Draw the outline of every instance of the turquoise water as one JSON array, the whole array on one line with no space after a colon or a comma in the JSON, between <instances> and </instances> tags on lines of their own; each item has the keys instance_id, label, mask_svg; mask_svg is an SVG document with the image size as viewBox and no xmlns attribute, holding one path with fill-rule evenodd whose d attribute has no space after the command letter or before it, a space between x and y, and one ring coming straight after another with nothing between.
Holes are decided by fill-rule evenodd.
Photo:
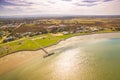
<instances>
[{"instance_id":1,"label":"turquoise water","mask_svg":"<svg viewBox=\"0 0 120 80\"><path fill-rule=\"evenodd\" d=\"M33 60L18 68L14 70L0 76L0 80L120 80L120 39L115 38L113 39L99 40L94 42L78 43L71 45L66 46L68 47L63 47L59 49L56 50L58 53L49 57L44 59L38 58Z\"/></svg>"}]
</instances>

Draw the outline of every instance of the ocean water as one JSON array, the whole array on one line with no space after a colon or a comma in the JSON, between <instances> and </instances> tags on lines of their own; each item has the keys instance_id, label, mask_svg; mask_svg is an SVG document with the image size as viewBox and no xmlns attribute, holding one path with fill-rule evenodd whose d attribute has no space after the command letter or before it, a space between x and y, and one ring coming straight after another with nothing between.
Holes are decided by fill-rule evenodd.
<instances>
[{"instance_id":1,"label":"ocean water","mask_svg":"<svg viewBox=\"0 0 120 80\"><path fill-rule=\"evenodd\" d=\"M5 74L1 75L0 76L0 80L120 80L120 38L115 38L111 39L104 39L92 41L85 42L83 43L78 43L80 42L70 45L66 46L68 47L63 47L54 51L58 52L56 54L44 59L38 58L31 61Z\"/></svg>"}]
</instances>

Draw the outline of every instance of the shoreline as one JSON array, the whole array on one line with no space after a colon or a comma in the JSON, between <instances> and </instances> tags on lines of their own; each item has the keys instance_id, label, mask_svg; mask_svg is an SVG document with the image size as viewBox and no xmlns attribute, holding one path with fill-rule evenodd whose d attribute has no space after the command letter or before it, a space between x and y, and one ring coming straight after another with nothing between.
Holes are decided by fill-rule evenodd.
<instances>
[{"instance_id":1,"label":"shoreline","mask_svg":"<svg viewBox=\"0 0 120 80\"><path fill-rule=\"evenodd\" d=\"M104 32L102 33L91 33L81 34L69 37L70 38L67 38L60 40L57 42L51 45L43 47L44 48L48 48L55 45L59 44L61 41L65 41L65 40L73 37L80 36L90 35L99 34L103 34L116 33L120 33L120 32ZM13 52L10 53L6 55L0 57L0 59L3 57L16 53L24 51L37 51L42 49L40 47L39 49L31 50L20 50Z\"/></svg>"},{"instance_id":2,"label":"shoreline","mask_svg":"<svg viewBox=\"0 0 120 80\"><path fill-rule=\"evenodd\" d=\"M31 60L37 58L43 58L44 52L40 49L32 51L28 50L30 51L21 51L13 53L10 54L0 58L0 75L1 75L10 71L11 71L16 68L24 64L25 63L26 63ZM113 37L111 38L115 38L117 35L120 39L120 32L115 32L113 33L104 33L92 34L94 33L90 34L78 35L70 37L71 38L67 38L63 40L58 41L57 43L50 46L44 47L48 52L57 49L64 47L69 44L70 44L70 41L74 41L75 43L75 39L77 42L77 40L81 40L81 42L86 42L86 40L88 41L91 37L91 40L99 39L103 37L104 38L108 38L106 39ZM115 34L116 34L116 36L111 36ZM67 42L69 43L66 43Z\"/></svg>"}]
</instances>

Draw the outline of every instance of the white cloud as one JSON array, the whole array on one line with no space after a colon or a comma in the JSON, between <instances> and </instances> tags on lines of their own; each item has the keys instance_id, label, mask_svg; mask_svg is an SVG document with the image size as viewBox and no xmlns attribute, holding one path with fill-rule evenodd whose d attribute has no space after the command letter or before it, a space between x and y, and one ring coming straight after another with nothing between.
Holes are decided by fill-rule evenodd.
<instances>
[{"instance_id":1,"label":"white cloud","mask_svg":"<svg viewBox=\"0 0 120 80\"><path fill-rule=\"evenodd\" d=\"M14 15L15 13L17 8L19 13L20 12L22 12L18 14L18 15L37 14L69 14L86 15L115 15L113 14L118 15L120 14L120 1L118 0L112 0L114 1L110 0L5 0L13 4L15 5L2 5L1 9L2 8L4 8L0 13L2 15ZM7 14L11 11L10 10L14 11L11 14Z\"/></svg>"}]
</instances>

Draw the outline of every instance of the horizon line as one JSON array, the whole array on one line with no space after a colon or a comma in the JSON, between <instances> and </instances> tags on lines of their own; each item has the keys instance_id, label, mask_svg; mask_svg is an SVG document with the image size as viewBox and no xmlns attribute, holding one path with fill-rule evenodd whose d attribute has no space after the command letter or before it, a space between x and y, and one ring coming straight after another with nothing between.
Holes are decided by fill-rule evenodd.
<instances>
[{"instance_id":1,"label":"horizon line","mask_svg":"<svg viewBox=\"0 0 120 80\"><path fill-rule=\"evenodd\" d=\"M66 15L62 14L44 14L40 15L12 15L0 16L0 18L28 18L32 17L30 18L35 17L41 18L45 18L49 17L47 18L52 17L105 17L110 16L108 17L112 16L111 17L115 16L119 16L120 18L120 15L115 14L117 15L113 14L115 15L107 14L108 15L104 14L106 15L102 14L90 15L80 15L72 14L74 15L70 14L64 14Z\"/></svg>"}]
</instances>

